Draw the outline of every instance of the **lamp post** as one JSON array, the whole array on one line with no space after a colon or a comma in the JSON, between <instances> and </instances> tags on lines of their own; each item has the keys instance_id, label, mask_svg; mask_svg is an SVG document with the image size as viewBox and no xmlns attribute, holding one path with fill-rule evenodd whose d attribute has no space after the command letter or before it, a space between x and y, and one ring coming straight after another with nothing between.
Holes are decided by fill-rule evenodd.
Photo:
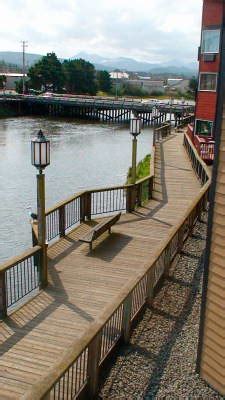
<instances>
[{"instance_id":1,"label":"lamp post","mask_svg":"<svg viewBox=\"0 0 225 400\"><path fill-rule=\"evenodd\" d=\"M134 184L135 184L136 180L136 169L137 151L137 137L141 132L141 119L137 117L133 117L130 121L130 133L131 133L133 137L132 146L132 178L131 183Z\"/></svg>"},{"instance_id":2,"label":"lamp post","mask_svg":"<svg viewBox=\"0 0 225 400\"><path fill-rule=\"evenodd\" d=\"M46 139L42 131L40 130L37 136L31 142L31 161L32 165L38 169L37 180L37 209L38 231L38 245L42 247L41 266L41 283L42 287L46 286L48 282L47 259L46 231L45 212L45 176L42 171L50 164L50 141Z\"/></svg>"}]
</instances>

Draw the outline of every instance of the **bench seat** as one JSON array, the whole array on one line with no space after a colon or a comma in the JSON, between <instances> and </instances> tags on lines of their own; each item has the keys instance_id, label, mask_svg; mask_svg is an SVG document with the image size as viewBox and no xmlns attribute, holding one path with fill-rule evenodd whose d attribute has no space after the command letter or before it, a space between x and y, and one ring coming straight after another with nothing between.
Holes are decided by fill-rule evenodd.
<instances>
[{"instance_id":1,"label":"bench seat","mask_svg":"<svg viewBox=\"0 0 225 400\"><path fill-rule=\"evenodd\" d=\"M121 216L121 212L109 218L108 219L101 222L90 230L87 234L80 238L79 241L87 243L89 243L90 249L91 251L92 249L92 245L93 241L103 234L105 232L108 230L109 234L111 233L111 227L119 220Z\"/></svg>"}]
</instances>

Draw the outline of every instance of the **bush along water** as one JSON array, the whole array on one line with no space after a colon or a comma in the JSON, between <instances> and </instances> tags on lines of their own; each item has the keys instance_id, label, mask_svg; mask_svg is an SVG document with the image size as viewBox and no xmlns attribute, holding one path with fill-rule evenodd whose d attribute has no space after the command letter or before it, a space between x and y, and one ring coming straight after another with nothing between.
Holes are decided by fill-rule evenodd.
<instances>
[{"instance_id":1,"label":"bush along water","mask_svg":"<svg viewBox=\"0 0 225 400\"><path fill-rule=\"evenodd\" d=\"M147 155L146 155L144 159L140 161L137 165L136 172L136 179L137 181L149 175L150 173L150 163L151 155L149 154ZM128 171L126 184L130 184L131 183L132 177L132 168L130 167Z\"/></svg>"}]
</instances>

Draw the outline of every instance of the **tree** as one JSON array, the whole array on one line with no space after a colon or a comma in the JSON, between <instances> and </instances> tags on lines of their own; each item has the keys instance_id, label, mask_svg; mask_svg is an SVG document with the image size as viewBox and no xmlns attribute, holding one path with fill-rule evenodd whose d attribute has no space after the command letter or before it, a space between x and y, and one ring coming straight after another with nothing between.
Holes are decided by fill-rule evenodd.
<instances>
[{"instance_id":1,"label":"tree","mask_svg":"<svg viewBox=\"0 0 225 400\"><path fill-rule=\"evenodd\" d=\"M21 80L15 81L15 89L17 93L22 94L23 92L23 79L19 79ZM26 78L25 83L25 93L28 93L29 91L30 83Z\"/></svg>"},{"instance_id":2,"label":"tree","mask_svg":"<svg viewBox=\"0 0 225 400\"><path fill-rule=\"evenodd\" d=\"M194 76L190 79L189 83L189 87L190 91L192 91L194 93L196 92L198 85L198 81L196 77Z\"/></svg>"},{"instance_id":3,"label":"tree","mask_svg":"<svg viewBox=\"0 0 225 400\"><path fill-rule=\"evenodd\" d=\"M0 89L4 89L6 83L6 79L7 80L5 75L0 75Z\"/></svg>"},{"instance_id":4,"label":"tree","mask_svg":"<svg viewBox=\"0 0 225 400\"><path fill-rule=\"evenodd\" d=\"M97 90L96 79L96 72L93 64L82 59L77 59L73 60L65 60L63 63L63 67L65 79L65 87L67 92L69 93L84 94L88 94L95 95Z\"/></svg>"},{"instance_id":5,"label":"tree","mask_svg":"<svg viewBox=\"0 0 225 400\"><path fill-rule=\"evenodd\" d=\"M98 90L100 90L104 92L110 92L110 91L112 87L112 81L108 72L109 71L101 70L99 72L98 70L96 76L97 80Z\"/></svg>"},{"instance_id":6,"label":"tree","mask_svg":"<svg viewBox=\"0 0 225 400\"><path fill-rule=\"evenodd\" d=\"M58 91L62 91L64 84L64 78L62 65L54 52L49 53L45 56L29 69L28 74L29 79L30 77L30 82L29 86L34 89L40 90L43 86L45 90L51 89L53 92Z\"/></svg>"}]
</instances>

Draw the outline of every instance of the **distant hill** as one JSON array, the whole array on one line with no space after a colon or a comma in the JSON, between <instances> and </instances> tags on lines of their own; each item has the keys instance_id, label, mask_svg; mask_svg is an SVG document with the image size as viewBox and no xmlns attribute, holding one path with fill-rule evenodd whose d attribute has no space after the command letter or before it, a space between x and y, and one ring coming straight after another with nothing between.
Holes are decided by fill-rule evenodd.
<instances>
[{"instance_id":1,"label":"distant hill","mask_svg":"<svg viewBox=\"0 0 225 400\"><path fill-rule=\"evenodd\" d=\"M82 58L94 64L96 69L104 69L110 71L117 69L125 71L144 73L149 73L157 75L164 74L168 74L181 75L189 77L197 74L197 63L191 63L184 66L180 64L177 60L173 60L171 64L160 64L145 62L138 61L134 59L125 57L111 58L103 57L96 54L92 54L81 52L76 55L70 58L73 59L78 58ZM22 52L0 52L0 61L5 61L6 63L15 64L21 67L22 65ZM40 60L43 55L38 54L26 53L26 66L29 67L33 64Z\"/></svg>"},{"instance_id":2,"label":"distant hill","mask_svg":"<svg viewBox=\"0 0 225 400\"><path fill-rule=\"evenodd\" d=\"M72 58L82 58L93 63L98 70L103 68L109 71L116 69L129 71L134 72L149 72L153 74L163 74L167 73L183 75L188 76L192 76L197 74L197 63L191 63L185 66L181 64L177 60L173 60L170 64L160 64L145 62L138 61L134 59L130 58L123 57L115 58L108 58L100 56L96 54L92 54L81 52Z\"/></svg>"},{"instance_id":3,"label":"distant hill","mask_svg":"<svg viewBox=\"0 0 225 400\"><path fill-rule=\"evenodd\" d=\"M7 63L15 64L19 66L22 66L23 61L22 58L22 53L20 52L4 52L0 51L0 61L4 61ZM39 60L42 56L43 55L28 53L26 55L26 65L29 66L30 66Z\"/></svg>"}]
</instances>

